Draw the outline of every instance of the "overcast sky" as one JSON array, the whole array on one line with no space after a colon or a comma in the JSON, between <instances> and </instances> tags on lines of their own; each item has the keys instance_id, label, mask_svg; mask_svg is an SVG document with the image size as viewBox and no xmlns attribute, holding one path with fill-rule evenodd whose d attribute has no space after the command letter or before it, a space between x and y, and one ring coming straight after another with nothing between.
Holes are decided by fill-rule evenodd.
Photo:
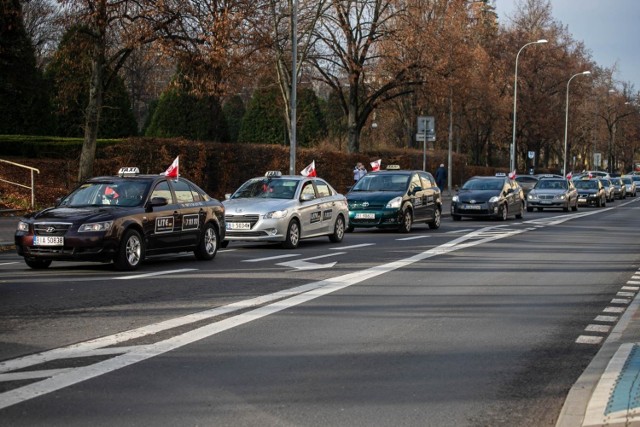
<instances>
[{"instance_id":1,"label":"overcast sky","mask_svg":"<svg viewBox=\"0 0 640 427\"><path fill-rule=\"evenodd\" d=\"M609 68L617 64L618 73L613 77L617 80L633 83L635 92L640 91L640 0L551 0L553 17L566 26L575 40L584 42L586 48L590 50L593 58L599 66ZM509 18L515 9L515 5L519 4L521 0L495 0L497 12L501 24L510 24Z\"/></svg>"}]
</instances>

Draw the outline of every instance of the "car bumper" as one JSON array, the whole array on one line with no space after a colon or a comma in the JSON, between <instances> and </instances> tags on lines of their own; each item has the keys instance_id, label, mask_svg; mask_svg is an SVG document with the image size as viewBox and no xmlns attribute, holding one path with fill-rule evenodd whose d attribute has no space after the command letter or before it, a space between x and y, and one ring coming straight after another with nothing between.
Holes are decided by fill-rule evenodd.
<instances>
[{"instance_id":1,"label":"car bumper","mask_svg":"<svg viewBox=\"0 0 640 427\"><path fill-rule=\"evenodd\" d=\"M569 204L568 200L562 200L558 201L554 200L527 200L527 207L532 208L568 208Z\"/></svg>"},{"instance_id":2,"label":"car bumper","mask_svg":"<svg viewBox=\"0 0 640 427\"><path fill-rule=\"evenodd\" d=\"M498 204L491 203L469 204L462 202L454 202L451 206L451 214L457 216L487 218L495 218L500 216L500 210Z\"/></svg>"},{"instance_id":3,"label":"car bumper","mask_svg":"<svg viewBox=\"0 0 640 427\"><path fill-rule=\"evenodd\" d=\"M380 228L391 227L398 227L402 222L402 214L400 209L395 209L359 210L349 210L349 227L361 227L365 228L376 227Z\"/></svg>"},{"instance_id":4,"label":"car bumper","mask_svg":"<svg viewBox=\"0 0 640 427\"><path fill-rule=\"evenodd\" d=\"M288 225L291 219L290 217L282 219L263 219L261 216L255 215L254 216L238 217L227 217L225 221L226 226L225 235L225 240L230 241L251 241L280 242L285 241ZM250 224L250 229L243 229L237 228L241 224Z\"/></svg>"},{"instance_id":5,"label":"car bumper","mask_svg":"<svg viewBox=\"0 0 640 427\"><path fill-rule=\"evenodd\" d=\"M586 205L597 204L600 197L596 196L579 196L578 199L578 204L581 205Z\"/></svg>"},{"instance_id":6,"label":"car bumper","mask_svg":"<svg viewBox=\"0 0 640 427\"><path fill-rule=\"evenodd\" d=\"M84 235L64 236L64 246L44 246L34 245L34 238L33 234L21 233L16 233L15 238L15 245L18 255L32 259L53 260L72 261L76 260L91 261L111 261L115 255L118 249L118 241L110 239L105 239L104 235Z\"/></svg>"}]
</instances>

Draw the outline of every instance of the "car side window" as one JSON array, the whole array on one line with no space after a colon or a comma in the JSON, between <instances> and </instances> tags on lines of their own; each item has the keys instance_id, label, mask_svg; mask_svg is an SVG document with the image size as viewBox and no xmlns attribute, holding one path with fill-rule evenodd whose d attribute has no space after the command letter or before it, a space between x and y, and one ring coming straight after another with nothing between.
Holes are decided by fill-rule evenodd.
<instances>
[{"instance_id":1,"label":"car side window","mask_svg":"<svg viewBox=\"0 0 640 427\"><path fill-rule=\"evenodd\" d=\"M190 203L194 201L193 194L189 185L184 181L177 180L172 182L172 186L173 186L176 197L178 203Z\"/></svg>"},{"instance_id":2,"label":"car side window","mask_svg":"<svg viewBox=\"0 0 640 427\"><path fill-rule=\"evenodd\" d=\"M151 198L158 197L163 197L167 199L170 204L173 203L173 199L172 194L167 181L162 181L156 185L151 195Z\"/></svg>"},{"instance_id":3,"label":"car side window","mask_svg":"<svg viewBox=\"0 0 640 427\"><path fill-rule=\"evenodd\" d=\"M310 182L305 183L303 189L302 187L301 196L302 197L310 195L314 197L311 198L315 198L315 189L314 191L313 183L309 181Z\"/></svg>"},{"instance_id":4,"label":"car side window","mask_svg":"<svg viewBox=\"0 0 640 427\"><path fill-rule=\"evenodd\" d=\"M421 173L420 176L422 184L422 188L425 189L431 188L436 186L435 181L431 175L425 173Z\"/></svg>"},{"instance_id":5,"label":"car side window","mask_svg":"<svg viewBox=\"0 0 640 427\"><path fill-rule=\"evenodd\" d=\"M417 174L413 174L409 187L409 193L412 194L415 192L415 188L417 187L421 187L422 185L419 177Z\"/></svg>"},{"instance_id":6,"label":"car side window","mask_svg":"<svg viewBox=\"0 0 640 427\"><path fill-rule=\"evenodd\" d=\"M320 180L316 180L316 187L318 192L318 196L321 197L327 197L331 195L331 191L328 184L325 182Z\"/></svg>"}]
</instances>

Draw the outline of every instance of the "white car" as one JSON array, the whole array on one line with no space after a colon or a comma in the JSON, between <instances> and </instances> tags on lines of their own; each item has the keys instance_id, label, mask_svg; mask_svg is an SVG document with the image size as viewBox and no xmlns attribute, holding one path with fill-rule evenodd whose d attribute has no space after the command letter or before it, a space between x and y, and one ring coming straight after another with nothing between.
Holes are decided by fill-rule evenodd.
<instances>
[{"instance_id":1,"label":"white car","mask_svg":"<svg viewBox=\"0 0 640 427\"><path fill-rule=\"evenodd\" d=\"M331 242L341 242L348 224L349 213L346 196L336 192L334 188L322 179L315 177L284 175L278 172L267 172L264 177L256 177L247 181L224 201L226 228L225 240L220 245L225 248L231 241L267 242L281 242L284 248L296 248L301 239L323 236L328 236Z\"/></svg>"}]
</instances>

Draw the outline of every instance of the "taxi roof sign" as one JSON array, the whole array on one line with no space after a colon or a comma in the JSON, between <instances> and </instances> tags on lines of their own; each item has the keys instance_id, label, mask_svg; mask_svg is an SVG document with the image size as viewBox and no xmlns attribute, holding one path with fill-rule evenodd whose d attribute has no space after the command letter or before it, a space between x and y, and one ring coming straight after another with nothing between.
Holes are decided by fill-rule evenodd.
<instances>
[{"instance_id":1,"label":"taxi roof sign","mask_svg":"<svg viewBox=\"0 0 640 427\"><path fill-rule=\"evenodd\" d=\"M507 174L503 172L499 172L494 175L497 177L503 177L507 176Z\"/></svg>"},{"instance_id":2,"label":"taxi roof sign","mask_svg":"<svg viewBox=\"0 0 640 427\"><path fill-rule=\"evenodd\" d=\"M118 173L119 176L132 176L140 174L139 168L135 167L121 167Z\"/></svg>"},{"instance_id":3,"label":"taxi roof sign","mask_svg":"<svg viewBox=\"0 0 640 427\"><path fill-rule=\"evenodd\" d=\"M388 170L401 170L400 165L394 164L390 164L386 166L387 171Z\"/></svg>"},{"instance_id":4,"label":"taxi roof sign","mask_svg":"<svg viewBox=\"0 0 640 427\"><path fill-rule=\"evenodd\" d=\"M265 177L280 177L282 176L282 172L280 171L268 171L265 173Z\"/></svg>"}]
</instances>

